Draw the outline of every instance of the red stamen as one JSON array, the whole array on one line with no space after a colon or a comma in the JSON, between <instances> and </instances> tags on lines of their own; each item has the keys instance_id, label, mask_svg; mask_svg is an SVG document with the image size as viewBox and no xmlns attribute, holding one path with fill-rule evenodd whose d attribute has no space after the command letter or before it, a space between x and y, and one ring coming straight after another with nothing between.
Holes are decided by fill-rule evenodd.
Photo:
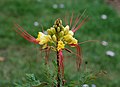
<instances>
[{"instance_id":1,"label":"red stamen","mask_svg":"<svg viewBox=\"0 0 120 87\"><path fill-rule=\"evenodd\" d=\"M62 74L62 78L64 79L64 65L63 61L64 63L64 58L62 52L62 50L60 50L59 53L59 60L60 70Z\"/></svg>"},{"instance_id":2,"label":"red stamen","mask_svg":"<svg viewBox=\"0 0 120 87\"><path fill-rule=\"evenodd\" d=\"M82 63L82 59L81 48L78 44L70 44L70 46L75 46L77 51L77 56L76 54L77 58L76 60L77 68L79 70Z\"/></svg>"},{"instance_id":3,"label":"red stamen","mask_svg":"<svg viewBox=\"0 0 120 87\"><path fill-rule=\"evenodd\" d=\"M32 36L23 29L20 25L16 24L15 25L17 29L15 29L16 32L24 38L30 42L32 42L36 44L38 44L40 42L38 41Z\"/></svg>"},{"instance_id":4,"label":"red stamen","mask_svg":"<svg viewBox=\"0 0 120 87\"><path fill-rule=\"evenodd\" d=\"M73 19L74 12L73 14L72 12L72 15L70 19L70 27L71 27Z\"/></svg>"},{"instance_id":5,"label":"red stamen","mask_svg":"<svg viewBox=\"0 0 120 87\"><path fill-rule=\"evenodd\" d=\"M78 15L75 20L74 24L71 29L72 30L75 28L78 23L80 19L79 16L81 15Z\"/></svg>"},{"instance_id":6,"label":"red stamen","mask_svg":"<svg viewBox=\"0 0 120 87\"><path fill-rule=\"evenodd\" d=\"M66 13L64 20L65 21L65 25L68 25L68 21L67 20L68 14Z\"/></svg>"},{"instance_id":7,"label":"red stamen","mask_svg":"<svg viewBox=\"0 0 120 87\"><path fill-rule=\"evenodd\" d=\"M85 14L86 8L83 13L79 16L80 15L77 16L74 24L71 30L73 31L77 25L80 21L80 20L83 16ZM78 26L79 26L79 25L78 24Z\"/></svg>"},{"instance_id":8,"label":"red stamen","mask_svg":"<svg viewBox=\"0 0 120 87\"><path fill-rule=\"evenodd\" d=\"M82 19L82 22L74 29L71 30L74 32L76 32L79 28L80 30L80 27L84 24L88 17L86 17L86 19L85 17L83 21Z\"/></svg>"}]
</instances>

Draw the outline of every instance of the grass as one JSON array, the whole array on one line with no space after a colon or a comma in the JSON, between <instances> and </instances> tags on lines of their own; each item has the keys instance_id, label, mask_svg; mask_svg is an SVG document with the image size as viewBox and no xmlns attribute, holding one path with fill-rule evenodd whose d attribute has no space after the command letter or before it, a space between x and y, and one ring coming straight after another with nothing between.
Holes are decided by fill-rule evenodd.
<instances>
[{"instance_id":1,"label":"grass","mask_svg":"<svg viewBox=\"0 0 120 87\"><path fill-rule=\"evenodd\" d=\"M86 15L89 15L90 19L75 35L77 39L81 42L87 40L98 40L102 41L104 40L108 42L110 44L106 47L102 46L100 43L96 43L92 42L84 44L81 45L81 46L83 50L83 55L84 61L88 61L88 63L87 67L94 72L98 71L103 70L107 71L107 75L101 77L94 81L93 84L95 84L99 87L119 87L120 83L120 73L119 75L120 67L120 54L119 56L120 48L119 44L120 42L120 35L119 37L120 29L119 31L120 23L120 17L112 7L112 6L107 5L103 0L91 0L93 1L85 0L60 0L62 1L56 0L15 0L0 0L0 56L5 58L5 62L0 62L0 87L13 87L13 83L18 81L24 77L26 73L33 73L37 75L37 76L41 76L41 62L44 56L44 54L40 55L39 50L39 46L37 46L33 44L28 42L16 34L13 29L14 28L13 24L15 22L19 24L26 30L31 34L36 37L38 31L41 31L41 26L36 27L32 24L36 21L37 21L43 25L44 29L46 29L50 27L53 23L55 19L59 17L64 18L62 17L66 14L64 13L72 14L73 10L76 15L80 12L82 13L87 7ZM71 79L76 79L72 72L75 72L72 68L73 60L75 59L71 58L70 57L71 61L67 58L65 62L69 61L70 66L66 64L66 77L70 80ZM106 50L110 50L114 51L116 55L112 58L105 55ZM59 8L57 9L53 9L52 6L54 4L59 4L62 3L66 6L62 9ZM102 14L106 14L108 16L108 20L102 20L101 17ZM72 55L68 54L68 58ZM67 73L68 69L71 73ZM44 77L40 77L41 80Z\"/></svg>"}]
</instances>

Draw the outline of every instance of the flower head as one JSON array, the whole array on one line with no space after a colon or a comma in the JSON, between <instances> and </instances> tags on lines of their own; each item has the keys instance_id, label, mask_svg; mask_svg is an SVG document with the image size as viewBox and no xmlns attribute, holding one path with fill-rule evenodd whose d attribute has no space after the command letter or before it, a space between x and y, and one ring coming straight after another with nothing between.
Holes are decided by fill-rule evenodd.
<instances>
[{"instance_id":1,"label":"flower head","mask_svg":"<svg viewBox=\"0 0 120 87\"><path fill-rule=\"evenodd\" d=\"M62 24L62 20L58 19L57 19L54 24L52 28L51 26L51 28L47 29L47 35L43 34L45 33L40 32L39 31L38 36L36 40L39 41L40 46L41 45L48 44L50 42L51 43L55 43L53 44L58 43L57 49L55 50L59 50L58 51L64 48L65 46L65 45L69 44L67 45L73 44L77 44L78 42L78 40L73 37L74 33L72 30L71 31L69 25L66 25L65 28Z\"/></svg>"},{"instance_id":2,"label":"flower head","mask_svg":"<svg viewBox=\"0 0 120 87\"><path fill-rule=\"evenodd\" d=\"M59 18L55 21L53 26L52 26L48 29L47 29L46 33L42 32L38 32L38 34L37 38L34 37L25 31L22 27L17 24L14 25L18 28L14 30L24 38L29 41L33 43L38 44L42 46L42 48L46 50L46 49L50 50L50 48L54 50L55 51L60 52L58 53L62 54L62 50L65 50L69 52L70 52L72 51L66 50L66 46L67 45L71 47L75 47L77 52L76 54L77 58L77 67L79 68L81 64L81 49L79 45L78 44L78 40L74 37L74 33L84 24L87 18L88 17L84 18L80 23L80 20L84 14L84 11L83 14L80 16L76 17L74 23L73 20L74 18L73 13L70 19L70 24L67 24L69 23L65 21L66 26L65 27L62 23L62 20ZM63 62L63 55L59 55L61 59L61 63ZM53 5L54 8L58 8L57 7L56 3L55 5ZM36 21L35 23L36 27L38 24ZM49 52L46 51L47 53L46 52L47 56ZM63 64L61 64L62 65L63 67ZM72 24L73 23L75 24Z\"/></svg>"}]
</instances>

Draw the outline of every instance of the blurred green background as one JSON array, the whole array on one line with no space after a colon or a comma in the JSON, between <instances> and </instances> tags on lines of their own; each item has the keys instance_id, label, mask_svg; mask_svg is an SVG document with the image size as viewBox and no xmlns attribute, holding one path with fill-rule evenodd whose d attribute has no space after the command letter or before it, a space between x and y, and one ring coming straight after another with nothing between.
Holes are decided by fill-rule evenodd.
<instances>
[{"instance_id":1,"label":"blurred green background","mask_svg":"<svg viewBox=\"0 0 120 87\"><path fill-rule=\"evenodd\" d=\"M13 29L15 28L13 23L17 23L19 24L27 31L32 35L36 37L37 37L37 33L42 30L41 25L43 26L45 30L53 25L54 22L56 18L60 18L63 19L66 14L70 16L74 11L75 16L87 9L85 15L85 16L89 16L90 20L86 23L79 29L75 35L76 38L81 42L88 40L99 40L100 42L101 43L96 42L92 42L86 43L81 45L82 49L83 59L83 63L84 65L84 61L88 61L87 68L93 72L97 72L102 70L107 72L107 74L99 77L99 78L90 84L94 84L98 87L120 87L120 53L119 55L120 49L120 44L119 46L120 40L120 17L115 8L112 6L108 4L103 0L0 0L0 87L14 87L12 83L17 82L21 79L24 79L25 74L28 73L33 73L38 76L39 76L39 79L43 79L41 71L42 71L41 64L42 66L41 62L44 58L44 54L39 52L39 45L37 45L30 43L22 38L18 35L16 33ZM74 54L72 57L69 53L65 52L65 58L68 58L65 60L66 66L65 64L65 69L66 79L71 80L71 79L75 80L75 74L71 74L76 70L73 69L75 69L73 65L75 61ZM106 55L106 52L110 50L115 53L115 55L111 57ZM101 42L105 41L109 44L106 46L102 45Z\"/></svg>"}]
</instances>

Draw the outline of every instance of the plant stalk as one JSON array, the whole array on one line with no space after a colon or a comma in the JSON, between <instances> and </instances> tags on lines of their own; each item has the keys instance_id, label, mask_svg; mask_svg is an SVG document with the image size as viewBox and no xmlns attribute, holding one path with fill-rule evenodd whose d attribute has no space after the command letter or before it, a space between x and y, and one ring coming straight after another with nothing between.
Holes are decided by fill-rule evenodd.
<instances>
[{"instance_id":1,"label":"plant stalk","mask_svg":"<svg viewBox=\"0 0 120 87\"><path fill-rule=\"evenodd\" d=\"M60 75L61 77L60 72L60 68L59 61L60 63L59 58L59 52L57 50L57 68L58 68L57 72L58 70L57 75L57 87L60 87L60 81L61 83L60 79Z\"/></svg>"}]
</instances>

